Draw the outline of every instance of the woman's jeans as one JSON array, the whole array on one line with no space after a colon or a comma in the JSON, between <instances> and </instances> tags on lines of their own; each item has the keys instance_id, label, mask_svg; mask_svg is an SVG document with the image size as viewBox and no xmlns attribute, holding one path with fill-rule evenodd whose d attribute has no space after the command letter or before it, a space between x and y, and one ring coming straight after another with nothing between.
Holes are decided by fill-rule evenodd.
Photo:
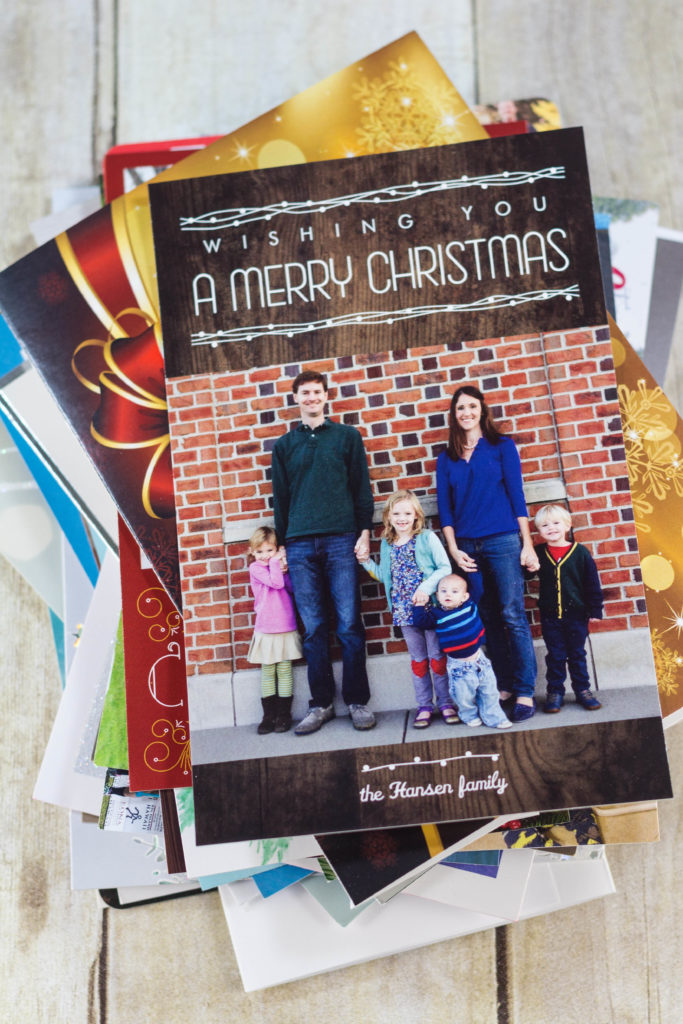
<instances>
[{"instance_id":1,"label":"woman's jeans","mask_svg":"<svg viewBox=\"0 0 683 1024\"><path fill-rule=\"evenodd\" d=\"M311 694L310 706L326 707L334 703L335 687L329 651L330 625L330 603L336 616L336 632L342 651L342 697L346 704L366 704L370 696L365 660L365 633L361 618L357 563L354 548L357 538L354 532L336 535L322 535L288 540L286 546L288 567L297 608L304 625L303 652L307 665L309 686Z\"/></svg>"},{"instance_id":2,"label":"woman's jeans","mask_svg":"<svg viewBox=\"0 0 683 1024\"><path fill-rule=\"evenodd\" d=\"M458 538L458 546L477 562L477 572L466 574L470 595L478 606L486 631L486 649L494 670L499 690L514 693L517 697L534 695L537 666L532 638L524 606L524 577L520 562L521 540L518 533L504 533L482 538Z\"/></svg>"}]
</instances>

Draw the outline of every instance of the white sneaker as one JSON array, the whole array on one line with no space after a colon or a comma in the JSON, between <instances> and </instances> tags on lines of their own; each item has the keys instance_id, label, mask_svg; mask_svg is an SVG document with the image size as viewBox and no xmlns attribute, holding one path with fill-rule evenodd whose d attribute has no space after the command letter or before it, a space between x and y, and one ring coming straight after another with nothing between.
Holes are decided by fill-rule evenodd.
<instances>
[{"instance_id":1,"label":"white sneaker","mask_svg":"<svg viewBox=\"0 0 683 1024\"><path fill-rule=\"evenodd\" d=\"M335 713L334 704L324 708L316 706L312 707L302 721L295 727L294 731L296 735L306 735L318 731L323 724L335 717Z\"/></svg>"},{"instance_id":2,"label":"white sneaker","mask_svg":"<svg viewBox=\"0 0 683 1024\"><path fill-rule=\"evenodd\" d=\"M373 728L376 724L376 719L374 713L364 705L358 704L350 704L349 709L351 720L354 728L360 730L365 730Z\"/></svg>"},{"instance_id":3,"label":"white sneaker","mask_svg":"<svg viewBox=\"0 0 683 1024\"><path fill-rule=\"evenodd\" d=\"M464 723L469 727L474 728L482 725L482 720L478 717L475 718Z\"/></svg>"},{"instance_id":4,"label":"white sneaker","mask_svg":"<svg viewBox=\"0 0 683 1024\"><path fill-rule=\"evenodd\" d=\"M506 721L502 721L495 726L496 729L507 729L512 727L513 723L508 720L504 720Z\"/></svg>"}]
</instances>

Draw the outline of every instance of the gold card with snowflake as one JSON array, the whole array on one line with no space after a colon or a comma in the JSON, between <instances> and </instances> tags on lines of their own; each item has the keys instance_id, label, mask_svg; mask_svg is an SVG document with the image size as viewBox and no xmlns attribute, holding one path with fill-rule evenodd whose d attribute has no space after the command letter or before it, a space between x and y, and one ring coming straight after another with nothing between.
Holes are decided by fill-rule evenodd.
<instances>
[{"instance_id":1,"label":"gold card with snowflake","mask_svg":"<svg viewBox=\"0 0 683 1024\"><path fill-rule=\"evenodd\" d=\"M657 679L665 725L670 725L683 718L683 547L683 421L614 321L610 319L611 335L628 470Z\"/></svg>"}]
</instances>

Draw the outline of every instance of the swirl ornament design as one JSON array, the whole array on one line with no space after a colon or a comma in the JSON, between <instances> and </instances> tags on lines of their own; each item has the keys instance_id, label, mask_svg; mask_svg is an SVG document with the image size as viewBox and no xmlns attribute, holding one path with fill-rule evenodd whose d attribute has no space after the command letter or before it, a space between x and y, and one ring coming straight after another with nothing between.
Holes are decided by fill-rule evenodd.
<instances>
[{"instance_id":1,"label":"swirl ornament design","mask_svg":"<svg viewBox=\"0 0 683 1024\"><path fill-rule=\"evenodd\" d=\"M190 746L189 731L187 722L179 720L159 719L153 723L151 730L152 734L155 738L145 748L143 755L145 765L154 772L163 773L178 768L189 778L191 771Z\"/></svg>"},{"instance_id":2,"label":"swirl ornament design","mask_svg":"<svg viewBox=\"0 0 683 1024\"><path fill-rule=\"evenodd\" d=\"M136 607L141 617L148 619L161 617L168 604L168 598L165 591L159 587L151 587L141 592L138 597ZM182 619L179 613L174 608L164 616L164 624L156 622L151 625L148 631L148 636L152 641L161 642L174 635L181 629Z\"/></svg>"}]
</instances>

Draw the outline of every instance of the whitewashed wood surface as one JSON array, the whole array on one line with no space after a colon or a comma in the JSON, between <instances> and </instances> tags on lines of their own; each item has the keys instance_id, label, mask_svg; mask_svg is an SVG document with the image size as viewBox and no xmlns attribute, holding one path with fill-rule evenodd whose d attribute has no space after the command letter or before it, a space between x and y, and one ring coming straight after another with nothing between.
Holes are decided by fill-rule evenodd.
<instances>
[{"instance_id":1,"label":"whitewashed wood surface","mask_svg":"<svg viewBox=\"0 0 683 1024\"><path fill-rule=\"evenodd\" d=\"M0 114L5 152L0 175L0 267L32 249L28 223L47 213L52 188L94 182L105 150L115 143L228 132L282 100L412 29L416 28L468 102L544 95L559 104L565 125L585 125L594 193L656 201L662 225L683 230L681 163L681 18L679 4L665 0L447 0L333 0L328 6L307 0L187 0L0 0ZM32 787L60 694L47 609L5 562L0 565L2 686L2 869L0 873L0 1019L15 1024L129 1024L238 1021L286 1024L325 1017L335 1021L500 1024L608 1024L673 1024L680 1020L682 878L677 862L681 797L660 806L662 841L654 846L613 849L609 857L618 893L597 903L255 994L244 994L216 893L151 907L102 911L92 893L70 892L66 812L31 800ZM683 341L680 321L667 381L672 398L683 400ZM675 785L682 778L683 724L668 735Z\"/></svg>"}]
</instances>

